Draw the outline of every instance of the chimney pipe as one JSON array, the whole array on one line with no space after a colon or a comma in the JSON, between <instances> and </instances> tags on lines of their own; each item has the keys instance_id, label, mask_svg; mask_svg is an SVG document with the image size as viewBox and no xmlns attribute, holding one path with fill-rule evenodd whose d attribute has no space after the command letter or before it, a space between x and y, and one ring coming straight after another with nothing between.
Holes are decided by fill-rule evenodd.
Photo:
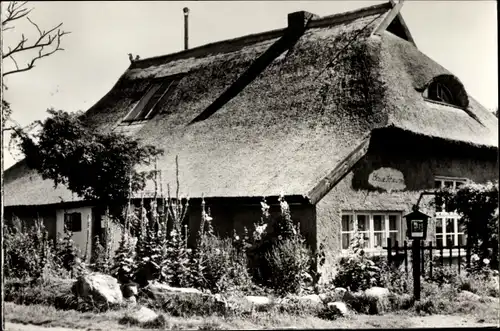
<instances>
[{"instance_id":1,"label":"chimney pipe","mask_svg":"<svg viewBox=\"0 0 500 331\"><path fill-rule=\"evenodd\" d=\"M184 49L187 50L188 48L188 22L189 8L185 7L183 8L184 16Z\"/></svg>"}]
</instances>

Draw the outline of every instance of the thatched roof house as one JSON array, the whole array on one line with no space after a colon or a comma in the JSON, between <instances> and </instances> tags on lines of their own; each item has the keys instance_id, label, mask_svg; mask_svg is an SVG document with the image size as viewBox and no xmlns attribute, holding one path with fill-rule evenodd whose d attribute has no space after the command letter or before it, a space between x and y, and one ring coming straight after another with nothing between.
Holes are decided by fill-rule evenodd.
<instances>
[{"instance_id":1,"label":"thatched roof house","mask_svg":"<svg viewBox=\"0 0 500 331\"><path fill-rule=\"evenodd\" d=\"M86 112L85 119L95 130L116 130L140 138L143 142L163 148L166 152L159 162L164 185L175 182L175 155L179 156L181 193L195 198L203 196L208 199L246 198L247 203L258 201L263 197L276 197L282 192L294 203L310 206L318 204L369 152L376 135L383 137L377 145L399 147L382 142L385 138L414 140L417 147L420 138L438 145L460 147L455 151L483 151L495 164L498 145L498 119L469 95L458 78L419 50L399 12L401 5L390 2L321 18L305 12L290 13L286 28L214 43L172 54L134 61L110 91ZM57 188L20 162L5 172L5 206L47 205L79 200L63 187ZM434 179L428 179L425 184L434 185ZM319 217L320 211L312 213Z\"/></svg>"}]
</instances>

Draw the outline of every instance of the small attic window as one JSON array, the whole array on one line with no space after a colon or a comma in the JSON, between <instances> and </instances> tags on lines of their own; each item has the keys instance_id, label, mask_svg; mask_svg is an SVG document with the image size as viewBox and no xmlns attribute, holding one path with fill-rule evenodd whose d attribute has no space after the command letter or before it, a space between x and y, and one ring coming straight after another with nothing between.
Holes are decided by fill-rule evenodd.
<instances>
[{"instance_id":1,"label":"small attic window","mask_svg":"<svg viewBox=\"0 0 500 331\"><path fill-rule=\"evenodd\" d=\"M123 122L127 123L151 119L158 111L158 104L165 96L170 95L181 78L179 77L174 78L170 77L166 79L156 80L152 82L134 109L128 113Z\"/></svg>"},{"instance_id":2,"label":"small attic window","mask_svg":"<svg viewBox=\"0 0 500 331\"><path fill-rule=\"evenodd\" d=\"M461 108L467 108L469 102L467 94L462 84L458 79L451 75L442 75L434 78L427 86L423 93L424 98L429 100Z\"/></svg>"}]
</instances>

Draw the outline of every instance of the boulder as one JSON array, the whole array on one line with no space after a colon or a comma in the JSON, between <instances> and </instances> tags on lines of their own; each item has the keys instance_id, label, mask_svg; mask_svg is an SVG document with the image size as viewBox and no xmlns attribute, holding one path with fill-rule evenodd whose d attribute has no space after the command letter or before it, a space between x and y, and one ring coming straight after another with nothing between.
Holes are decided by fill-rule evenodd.
<instances>
[{"instance_id":1,"label":"boulder","mask_svg":"<svg viewBox=\"0 0 500 331\"><path fill-rule=\"evenodd\" d=\"M330 312L335 316L340 316L344 317L349 315L349 311L345 303L336 301L337 302L331 302L327 304L327 306Z\"/></svg>"},{"instance_id":2,"label":"boulder","mask_svg":"<svg viewBox=\"0 0 500 331\"><path fill-rule=\"evenodd\" d=\"M132 297L128 297L124 298L123 303L126 306L135 306L137 304L137 300L135 296L130 296Z\"/></svg>"},{"instance_id":3,"label":"boulder","mask_svg":"<svg viewBox=\"0 0 500 331\"><path fill-rule=\"evenodd\" d=\"M121 287L122 293L124 298L128 298L130 297L137 296L138 292L138 284L134 283L126 283L128 284L123 284Z\"/></svg>"},{"instance_id":4,"label":"boulder","mask_svg":"<svg viewBox=\"0 0 500 331\"><path fill-rule=\"evenodd\" d=\"M134 322L138 324L146 323L151 322L158 318L158 314L152 310L146 307L140 307L140 308L136 310L130 311L126 313L125 318L130 322Z\"/></svg>"},{"instance_id":5,"label":"boulder","mask_svg":"<svg viewBox=\"0 0 500 331\"><path fill-rule=\"evenodd\" d=\"M377 287L373 287L366 290L365 291L366 296L379 299L388 297L390 292L389 291L387 288Z\"/></svg>"},{"instance_id":6,"label":"boulder","mask_svg":"<svg viewBox=\"0 0 500 331\"><path fill-rule=\"evenodd\" d=\"M319 295L315 294L309 294L311 295L307 295L298 297L299 300L303 302L315 303L321 304L323 301Z\"/></svg>"},{"instance_id":7,"label":"boulder","mask_svg":"<svg viewBox=\"0 0 500 331\"><path fill-rule=\"evenodd\" d=\"M172 287L166 284L159 283L157 282L153 282L148 285L145 289L146 292L155 298L163 297L171 295L180 295L184 294L197 295L207 295L202 292L194 288L182 288Z\"/></svg>"},{"instance_id":8,"label":"boulder","mask_svg":"<svg viewBox=\"0 0 500 331\"><path fill-rule=\"evenodd\" d=\"M73 285L73 291L77 296L85 299L87 298L91 298L95 301L110 304L121 304L123 297L118 280L111 276L100 273L90 273L79 277Z\"/></svg>"},{"instance_id":9,"label":"boulder","mask_svg":"<svg viewBox=\"0 0 500 331\"><path fill-rule=\"evenodd\" d=\"M466 290L462 291L458 294L459 299L463 301L473 301L475 302L480 301L481 297L478 295L469 291L464 291Z\"/></svg>"},{"instance_id":10,"label":"boulder","mask_svg":"<svg viewBox=\"0 0 500 331\"><path fill-rule=\"evenodd\" d=\"M244 297L247 302L251 303L256 306L268 305L272 303L273 302L270 298L263 296L246 296Z\"/></svg>"}]
</instances>

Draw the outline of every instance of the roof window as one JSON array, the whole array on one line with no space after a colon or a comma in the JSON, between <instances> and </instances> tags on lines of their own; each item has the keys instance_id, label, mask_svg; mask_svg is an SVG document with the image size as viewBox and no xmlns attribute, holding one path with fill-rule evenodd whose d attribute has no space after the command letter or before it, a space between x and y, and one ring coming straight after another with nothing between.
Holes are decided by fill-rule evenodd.
<instances>
[{"instance_id":1,"label":"roof window","mask_svg":"<svg viewBox=\"0 0 500 331\"><path fill-rule=\"evenodd\" d=\"M429 100L461 108L467 108L469 102L467 94L464 87L460 81L452 75L440 75L431 80L423 92L423 97Z\"/></svg>"},{"instance_id":2,"label":"roof window","mask_svg":"<svg viewBox=\"0 0 500 331\"><path fill-rule=\"evenodd\" d=\"M158 105L162 99L171 94L179 82L180 77L171 77L164 79L159 79L152 81L145 93L134 108L129 112L123 121L124 123L128 123L147 120L153 117L157 113L159 109Z\"/></svg>"}]
</instances>

